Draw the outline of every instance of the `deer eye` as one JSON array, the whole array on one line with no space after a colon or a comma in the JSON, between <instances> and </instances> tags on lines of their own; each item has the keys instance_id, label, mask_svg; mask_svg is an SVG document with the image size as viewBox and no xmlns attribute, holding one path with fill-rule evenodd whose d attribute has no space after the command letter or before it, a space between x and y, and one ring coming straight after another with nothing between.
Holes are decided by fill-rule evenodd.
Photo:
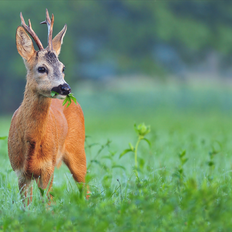
<instances>
[{"instance_id":1,"label":"deer eye","mask_svg":"<svg viewBox=\"0 0 232 232\"><path fill-rule=\"evenodd\" d=\"M38 71L39 73L43 73L47 72L47 71L45 67L38 67Z\"/></svg>"},{"instance_id":2,"label":"deer eye","mask_svg":"<svg viewBox=\"0 0 232 232\"><path fill-rule=\"evenodd\" d=\"M63 67L62 71L64 74L65 68L65 67Z\"/></svg>"}]
</instances>

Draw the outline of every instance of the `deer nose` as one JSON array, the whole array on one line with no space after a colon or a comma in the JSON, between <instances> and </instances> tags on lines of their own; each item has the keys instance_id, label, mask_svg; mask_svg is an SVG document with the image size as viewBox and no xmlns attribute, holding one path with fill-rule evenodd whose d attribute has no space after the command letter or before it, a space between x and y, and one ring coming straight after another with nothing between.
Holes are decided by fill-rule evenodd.
<instances>
[{"instance_id":1,"label":"deer nose","mask_svg":"<svg viewBox=\"0 0 232 232\"><path fill-rule=\"evenodd\" d=\"M67 84L63 84L62 86L61 84L61 88L60 86L62 94L65 95L69 95L67 94L71 93L71 89L69 85Z\"/></svg>"},{"instance_id":2,"label":"deer nose","mask_svg":"<svg viewBox=\"0 0 232 232\"><path fill-rule=\"evenodd\" d=\"M69 85L66 83L61 85L60 85L56 87L53 87L51 91L54 91L58 93L58 94L65 95L69 95L67 94L71 93L71 89Z\"/></svg>"}]
</instances>

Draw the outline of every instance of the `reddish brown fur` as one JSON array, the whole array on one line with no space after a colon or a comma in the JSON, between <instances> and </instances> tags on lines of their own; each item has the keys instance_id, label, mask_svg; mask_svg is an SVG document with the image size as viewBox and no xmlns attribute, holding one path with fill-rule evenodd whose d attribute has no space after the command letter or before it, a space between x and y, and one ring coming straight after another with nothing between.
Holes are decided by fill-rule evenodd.
<instances>
[{"instance_id":1,"label":"reddish brown fur","mask_svg":"<svg viewBox=\"0 0 232 232\"><path fill-rule=\"evenodd\" d=\"M47 49L42 50L40 60L38 61L38 55L34 50L33 44L28 50L28 43L26 48L28 51L21 52L23 45L17 43L17 47L20 54L24 59L25 64L28 71L26 88L23 101L21 105L15 112L12 118L9 134L8 145L8 151L11 164L18 177L19 188L28 199L27 204L32 200L32 193L31 180L35 179L39 187L43 189L47 188L49 182L48 192L52 186L54 168L63 161L68 167L73 175L73 178L78 182L85 182L86 168L86 158L84 148L85 135L84 118L82 110L79 104L72 103L68 108L62 105L62 101L57 99L52 99L38 93L37 90L39 88L33 73L33 69L37 62L44 62L43 55ZM62 32L62 37L55 40L56 54L59 54L64 32ZM22 38L20 33L24 33L22 28L18 28L17 33L17 40ZM26 42L30 42L24 34L25 38ZM30 190L30 197L28 195Z\"/></svg>"}]
</instances>

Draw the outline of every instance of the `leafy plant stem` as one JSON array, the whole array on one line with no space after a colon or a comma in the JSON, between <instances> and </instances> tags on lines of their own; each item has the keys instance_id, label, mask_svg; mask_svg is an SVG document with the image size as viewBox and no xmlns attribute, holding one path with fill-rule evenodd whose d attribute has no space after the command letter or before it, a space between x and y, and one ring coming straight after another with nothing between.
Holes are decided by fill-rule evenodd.
<instances>
[{"instance_id":1,"label":"leafy plant stem","mask_svg":"<svg viewBox=\"0 0 232 232\"><path fill-rule=\"evenodd\" d=\"M137 126L134 123L134 127L135 131L138 135L138 139L136 143L135 148L130 142L129 144L129 148L124 150L120 155L119 158L120 158L126 154L130 152L132 152L134 154L135 166L134 170L136 177L136 178L139 183L138 168L138 147L141 140L145 140L149 145L150 147L151 145L150 141L146 138L145 139L145 135L149 133L150 131L150 126L147 126L143 123Z\"/></svg>"},{"instance_id":2,"label":"leafy plant stem","mask_svg":"<svg viewBox=\"0 0 232 232\"><path fill-rule=\"evenodd\" d=\"M138 146L142 138L141 137L140 135L139 137L136 144L134 152L135 160L135 172L137 179L138 177L138 169L137 171L138 167L138 162L137 158L138 154L137 156Z\"/></svg>"}]
</instances>

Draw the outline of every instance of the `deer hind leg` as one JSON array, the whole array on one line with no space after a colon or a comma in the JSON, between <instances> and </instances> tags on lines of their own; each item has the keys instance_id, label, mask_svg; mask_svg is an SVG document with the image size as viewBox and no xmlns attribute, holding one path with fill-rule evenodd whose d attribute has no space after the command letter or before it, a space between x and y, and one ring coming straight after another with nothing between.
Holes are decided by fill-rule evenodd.
<instances>
[{"instance_id":1,"label":"deer hind leg","mask_svg":"<svg viewBox=\"0 0 232 232\"><path fill-rule=\"evenodd\" d=\"M83 149L81 152L75 153L76 154L66 151L66 152L63 159L64 163L66 164L70 171L73 176L74 180L80 183L85 183L86 167L86 159L85 152Z\"/></svg>"},{"instance_id":2,"label":"deer hind leg","mask_svg":"<svg viewBox=\"0 0 232 232\"><path fill-rule=\"evenodd\" d=\"M84 194L86 195L87 200L89 197L86 193L88 194L88 185L86 189L85 182L85 177L87 169L86 166L86 160L85 151L83 150L82 152L78 153L75 154L66 152L64 157L63 160L65 164L66 164L70 171L73 176L74 180L79 183L81 183L81 185L79 185L79 190L81 195Z\"/></svg>"}]
</instances>

